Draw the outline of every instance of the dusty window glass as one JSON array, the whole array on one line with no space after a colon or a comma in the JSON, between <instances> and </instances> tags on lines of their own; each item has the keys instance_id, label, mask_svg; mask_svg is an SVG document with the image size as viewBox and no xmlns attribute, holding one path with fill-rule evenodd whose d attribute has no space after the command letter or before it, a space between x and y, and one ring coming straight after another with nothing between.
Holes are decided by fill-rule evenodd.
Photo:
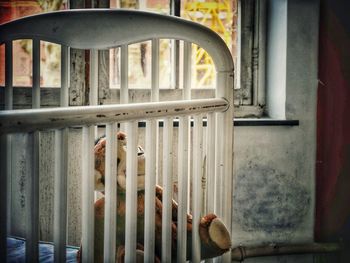
<instances>
[{"instance_id":1,"label":"dusty window glass","mask_svg":"<svg viewBox=\"0 0 350 263\"><path fill-rule=\"evenodd\" d=\"M214 1L197 1L185 0L181 1L157 0L138 1L134 0L123 0L119 1L110 1L111 8L119 7L146 10L166 14L178 15L182 17L202 24L217 32L225 41L235 57L236 51L236 37L237 7L236 0ZM166 89L181 88L179 79L181 78L181 60L182 48L178 41L169 41L161 40L160 45L160 89ZM128 83L130 88L146 88L150 87L150 78L146 75L151 73L150 67L151 55L151 46L149 42L129 46L129 73ZM215 81L215 71L211 57L200 47L192 45L193 60L192 73L193 79L192 86L195 88L213 88ZM120 72L119 52L118 49L110 50L110 88L119 88L120 82L119 78ZM175 2L177 2L176 10L173 10ZM139 78L134 78L134 76L139 76ZM130 63L133 65L131 68Z\"/></svg>"}]
</instances>

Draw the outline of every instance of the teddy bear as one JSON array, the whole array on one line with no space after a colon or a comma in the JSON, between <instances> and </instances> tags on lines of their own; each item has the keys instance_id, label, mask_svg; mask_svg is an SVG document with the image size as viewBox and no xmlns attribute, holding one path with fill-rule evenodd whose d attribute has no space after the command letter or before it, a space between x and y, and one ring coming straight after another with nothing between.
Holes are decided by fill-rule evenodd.
<instances>
[{"instance_id":1,"label":"teddy bear","mask_svg":"<svg viewBox=\"0 0 350 263\"><path fill-rule=\"evenodd\" d=\"M127 137L124 132L117 132L117 137L118 141L117 146L117 199L116 254L116 262L124 262L125 251L124 247L125 241L125 215L126 172L126 157ZM201 258L205 259L219 256L228 251L231 246L231 237L226 227L220 218L213 214L208 214L201 218L199 225L199 230L201 249ZM137 247L135 251L138 261L143 262L144 218L145 206L144 208L145 194L144 186L145 176L145 155L141 146L138 146L137 160L138 164L137 177L137 185L138 189L137 198ZM103 262L104 222L104 209L105 199L102 197L95 202L94 262ZM94 150L95 158L95 190L104 193L105 152L106 144L106 137L101 137L96 142ZM155 262L160 262L161 256L162 204L163 189L158 185L156 185L155 194ZM172 200L172 222L171 226L172 236L172 251L171 255L173 262L177 262L176 256L177 242L177 212L178 206L175 200ZM191 214L187 214L187 259L191 261L192 218ZM79 263L81 259L81 251L85 248L80 248L78 256Z\"/></svg>"}]
</instances>

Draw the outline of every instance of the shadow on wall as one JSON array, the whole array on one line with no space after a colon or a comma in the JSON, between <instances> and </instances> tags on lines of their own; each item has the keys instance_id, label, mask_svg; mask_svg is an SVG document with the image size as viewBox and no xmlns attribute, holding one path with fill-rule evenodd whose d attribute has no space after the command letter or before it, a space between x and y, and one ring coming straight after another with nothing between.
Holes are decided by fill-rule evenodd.
<instances>
[{"instance_id":1,"label":"shadow on wall","mask_svg":"<svg viewBox=\"0 0 350 263\"><path fill-rule=\"evenodd\" d=\"M342 255L337 259L325 257L323 262L349 262L350 257L350 208L349 204L350 198L350 125L349 119L350 111L350 19L348 15L350 10L350 2L345 0L321 0L321 8L319 62L319 77L317 119L317 162L316 166L317 194L316 223L315 236L317 241L324 241L344 242L346 247Z\"/></svg>"}]
</instances>

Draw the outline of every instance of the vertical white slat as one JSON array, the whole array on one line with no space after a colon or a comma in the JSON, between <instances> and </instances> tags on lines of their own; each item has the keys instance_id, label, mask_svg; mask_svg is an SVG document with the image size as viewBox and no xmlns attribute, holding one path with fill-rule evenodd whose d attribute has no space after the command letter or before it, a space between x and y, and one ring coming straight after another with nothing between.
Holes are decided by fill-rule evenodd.
<instances>
[{"instance_id":1,"label":"vertical white slat","mask_svg":"<svg viewBox=\"0 0 350 263\"><path fill-rule=\"evenodd\" d=\"M221 204L216 203L218 206L218 215L221 217L232 237L232 222L231 218L232 202L233 165L233 106L230 106L225 112L217 113L217 135L218 141L217 148L220 149L217 156L218 160L217 164L218 168L217 179L221 179L218 185L221 194L219 195ZM217 88L216 97L225 97L231 105L233 105L233 94L232 90L233 82L233 77L231 72L217 72L217 82L216 84ZM231 252L229 251L222 256L224 262L231 262Z\"/></svg>"},{"instance_id":2,"label":"vertical white slat","mask_svg":"<svg viewBox=\"0 0 350 263\"><path fill-rule=\"evenodd\" d=\"M159 100L159 39L152 39L152 75L151 79L152 83L151 100L151 101L156 102L160 101Z\"/></svg>"},{"instance_id":3,"label":"vertical white slat","mask_svg":"<svg viewBox=\"0 0 350 263\"><path fill-rule=\"evenodd\" d=\"M126 208L125 227L126 225L125 234L125 262L136 262L137 222L137 151L137 122L126 122L127 140L127 152L126 175Z\"/></svg>"},{"instance_id":4,"label":"vertical white slat","mask_svg":"<svg viewBox=\"0 0 350 263\"><path fill-rule=\"evenodd\" d=\"M191 84L192 60L192 43L188 42L184 42L184 46L183 73L183 99L187 99L185 100L191 99Z\"/></svg>"},{"instance_id":5,"label":"vertical white slat","mask_svg":"<svg viewBox=\"0 0 350 263\"><path fill-rule=\"evenodd\" d=\"M207 116L207 151L206 149L207 157L207 185L208 197L207 202L208 212L213 213L214 213L215 197L215 147L216 149L215 140L216 131L215 133L216 124L216 118L215 113L209 113Z\"/></svg>"},{"instance_id":6,"label":"vertical white slat","mask_svg":"<svg viewBox=\"0 0 350 263\"><path fill-rule=\"evenodd\" d=\"M115 262L116 248L116 221L117 187L117 142L116 137L117 127L116 123L106 124L106 144L105 167L105 218L104 223L104 263Z\"/></svg>"},{"instance_id":7,"label":"vertical white slat","mask_svg":"<svg viewBox=\"0 0 350 263\"><path fill-rule=\"evenodd\" d=\"M190 122L189 117L181 117L179 121L179 130L178 153L178 178L179 182L178 187L178 215L177 238L177 262L186 262L187 234L187 221L188 199L188 182L190 174L189 164L190 158L189 136L190 128Z\"/></svg>"},{"instance_id":8,"label":"vertical white slat","mask_svg":"<svg viewBox=\"0 0 350 263\"><path fill-rule=\"evenodd\" d=\"M67 225L67 189L68 167L68 136L69 130L66 128L62 130L55 130L55 168L54 201L54 258L55 262L66 262L66 247ZM69 73L69 47L65 46L61 46L61 78L60 101L60 107L68 107Z\"/></svg>"},{"instance_id":9,"label":"vertical white slat","mask_svg":"<svg viewBox=\"0 0 350 263\"><path fill-rule=\"evenodd\" d=\"M5 42L5 110L13 110L13 46L12 41ZM12 177L11 179L12 170L11 172L12 166L12 136L8 133L7 138L6 153L2 156L6 156L6 170L7 176L6 174L7 180L7 230L8 234L11 234L11 216L12 212L11 205L11 197Z\"/></svg>"},{"instance_id":10,"label":"vertical white slat","mask_svg":"<svg viewBox=\"0 0 350 263\"><path fill-rule=\"evenodd\" d=\"M89 83L90 87L89 96L89 104L90 106L99 104L98 103L98 50L94 49L90 49L90 57L89 78ZM98 137L98 128L96 125L94 128L94 138L97 139ZM98 198L98 192L94 192L94 199L97 200ZM92 6L94 5L94 1L92 0Z\"/></svg>"},{"instance_id":11,"label":"vertical white slat","mask_svg":"<svg viewBox=\"0 0 350 263\"><path fill-rule=\"evenodd\" d=\"M13 106L13 45L12 41L8 41L5 45L5 110L12 110Z\"/></svg>"},{"instance_id":12,"label":"vertical white slat","mask_svg":"<svg viewBox=\"0 0 350 263\"><path fill-rule=\"evenodd\" d=\"M26 189L26 209L27 213L26 236L26 262L34 262L38 261L39 251L38 252L39 232L39 153L40 133L36 131L29 134L30 148L29 159L29 163L31 163L31 171L29 174ZM32 95L32 108L40 108L40 39L33 39L33 72Z\"/></svg>"},{"instance_id":13,"label":"vertical white slat","mask_svg":"<svg viewBox=\"0 0 350 263\"><path fill-rule=\"evenodd\" d=\"M120 103L128 103L128 45L122 45L121 48L120 53L121 59L120 57L121 63L120 62L121 66L120 76L121 80L120 95Z\"/></svg>"},{"instance_id":14,"label":"vertical white slat","mask_svg":"<svg viewBox=\"0 0 350 263\"><path fill-rule=\"evenodd\" d=\"M157 147L157 142L155 134L157 134L157 120L148 120L146 128L146 149L145 156L146 154L145 175L145 228L144 247L145 255L144 262L154 262L155 240L155 191L156 181L157 165L156 161Z\"/></svg>"},{"instance_id":15,"label":"vertical white slat","mask_svg":"<svg viewBox=\"0 0 350 263\"><path fill-rule=\"evenodd\" d=\"M203 133L202 116L194 116L194 124L193 147L193 194L192 199L193 203L193 207L192 236L192 262L200 262L201 254L200 248L199 225L201 216L201 212L202 190L201 177L202 179L202 154L203 146L202 148L203 140Z\"/></svg>"},{"instance_id":16,"label":"vertical white slat","mask_svg":"<svg viewBox=\"0 0 350 263\"><path fill-rule=\"evenodd\" d=\"M98 103L98 50L92 49L94 50L90 50L90 71L89 78L90 86L89 101L89 105L97 105Z\"/></svg>"},{"instance_id":17,"label":"vertical white slat","mask_svg":"<svg viewBox=\"0 0 350 263\"><path fill-rule=\"evenodd\" d=\"M189 167L190 153L189 141L190 135L190 118L186 116L184 117L180 117L179 122L179 133L178 156L179 159L178 164L178 178L179 182L178 187L179 195L178 206L178 216L177 239L177 258L178 262L186 262L187 234L187 223L188 197L188 181L190 177L190 171ZM182 98L185 100L191 99L191 43L187 42L184 42L183 69L183 94Z\"/></svg>"},{"instance_id":18,"label":"vertical white slat","mask_svg":"<svg viewBox=\"0 0 350 263\"><path fill-rule=\"evenodd\" d=\"M55 167L54 190L54 256L55 262L65 262L66 258L66 247L67 225L67 188L68 166L68 128L63 129L55 131Z\"/></svg>"},{"instance_id":19,"label":"vertical white slat","mask_svg":"<svg viewBox=\"0 0 350 263\"><path fill-rule=\"evenodd\" d=\"M26 222L26 262L38 262L39 230L39 139L40 139L38 130L29 134L29 141L28 164L27 168L31 167L31 170L27 169L28 174L26 184L26 213L27 217Z\"/></svg>"},{"instance_id":20,"label":"vertical white slat","mask_svg":"<svg viewBox=\"0 0 350 263\"><path fill-rule=\"evenodd\" d=\"M69 101L69 95L70 75L70 48L67 46L61 46L61 80L60 101L60 106L63 107L68 107Z\"/></svg>"},{"instance_id":21,"label":"vertical white slat","mask_svg":"<svg viewBox=\"0 0 350 263\"><path fill-rule=\"evenodd\" d=\"M154 262L155 240L155 194L157 166L157 141L158 129L156 120L148 120L146 127L146 151L145 182L145 220L144 247L145 255L144 262ZM159 39L152 39L152 82L151 101L159 101Z\"/></svg>"},{"instance_id":22,"label":"vertical white slat","mask_svg":"<svg viewBox=\"0 0 350 263\"><path fill-rule=\"evenodd\" d=\"M32 97L32 108L40 108L40 40L38 39L33 39L33 78Z\"/></svg>"},{"instance_id":23,"label":"vertical white slat","mask_svg":"<svg viewBox=\"0 0 350 263\"><path fill-rule=\"evenodd\" d=\"M82 262L86 263L89 262L94 262L94 134L95 130L94 126L84 127L83 128L82 154L82 218Z\"/></svg>"},{"instance_id":24,"label":"vertical white slat","mask_svg":"<svg viewBox=\"0 0 350 263\"><path fill-rule=\"evenodd\" d=\"M7 259L7 220L8 222L7 215L7 211L8 202L7 204L8 193L6 193L11 191L8 188L7 179L8 168L6 155L7 153L8 139L6 135L0 135L0 178L1 182L0 187L0 226L1 224L0 231L0 258L6 263Z\"/></svg>"},{"instance_id":25,"label":"vertical white slat","mask_svg":"<svg viewBox=\"0 0 350 263\"><path fill-rule=\"evenodd\" d=\"M220 217L222 217L222 213L223 209L222 207L223 197L223 177L222 179L223 173L224 162L223 159L224 159L223 152L224 141L223 134L222 130L224 129L223 124L223 115L218 113L217 113L216 140L215 144L216 144L215 152L216 158L216 170L215 175L216 173L215 184L215 202L214 213Z\"/></svg>"},{"instance_id":26,"label":"vertical white slat","mask_svg":"<svg viewBox=\"0 0 350 263\"><path fill-rule=\"evenodd\" d=\"M172 200L173 178L173 147L172 143L173 133L173 119L169 117L164 119L163 136L163 198L162 202L163 206L162 223L162 262L171 262L172 233L171 229L172 217Z\"/></svg>"},{"instance_id":27,"label":"vertical white slat","mask_svg":"<svg viewBox=\"0 0 350 263\"><path fill-rule=\"evenodd\" d=\"M121 104L125 104L129 102L128 82L128 69L129 65L128 60L128 45L122 45L120 48L120 67L121 65L120 74L120 102ZM126 125L127 124L123 123L119 126L121 131L126 130Z\"/></svg>"}]
</instances>

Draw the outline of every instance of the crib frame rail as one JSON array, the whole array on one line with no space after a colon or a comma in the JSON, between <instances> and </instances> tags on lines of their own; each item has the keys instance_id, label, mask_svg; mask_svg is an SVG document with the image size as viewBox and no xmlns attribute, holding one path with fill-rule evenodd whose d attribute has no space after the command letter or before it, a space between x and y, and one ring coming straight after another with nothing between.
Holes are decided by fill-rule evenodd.
<instances>
[{"instance_id":1,"label":"crib frame rail","mask_svg":"<svg viewBox=\"0 0 350 263\"><path fill-rule=\"evenodd\" d=\"M198 223L201 215L201 174L202 164L197 157L203 150L202 118L206 115L208 122L208 144L207 169L211 176L208 180L217 188L215 197L209 206L220 216L231 232L231 211L233 164L233 64L231 55L225 43L216 33L201 25L178 18L140 11L101 9L84 9L53 12L24 18L0 25L0 44L5 44L5 110L0 112L1 160L1 225L0 240L1 258L6 258L6 226L9 220L8 187L7 182L11 175L11 134L17 132L29 132L32 144L32 161L33 165L28 177L27 197L27 229L26 255L27 261L38 261L38 195L38 161L40 130L55 129L55 185L54 232L55 262L65 261L67 197L67 185L68 127L78 126L83 128L83 199L82 207L83 213L83 262L93 262L93 225L94 157L93 152L96 124L106 124L107 137L106 168L106 197L105 234L105 263L113 260L116 252L112 242L115 238L115 206L116 202L115 187L109 187L117 184L113 175L117 169L113 163L116 123L123 122L128 133L126 199L126 262L135 262L135 222L131 219L136 217L136 176L135 165L136 161L137 121L147 119L146 138L146 149L149 157L146 161L146 203L145 222L149 225L154 225L154 210L152 206L155 182L151 175L155 174L156 142L153 135L157 130L156 119L164 118L163 143L163 171L167 171L164 181L164 206L162 240L162 262L170 262L169 250L171 246L171 195L172 165L169 157L172 153L171 139L173 116L179 117L179 152L182 156L179 161L179 194L178 260L184 262L186 258L186 230L185 217L188 209L186 195L188 170L190 117L194 116L193 169L193 221ZM159 39L175 39L184 41L184 68L183 101L159 102ZM128 54L127 45L148 40L152 40L152 91L149 103L138 103L128 104L127 62ZM13 110L13 88L12 41L19 39L33 39L33 63L32 110ZM61 44L61 108L40 109L40 40ZM121 104L97 106L97 50L112 48L121 46ZM191 100L190 91L190 63L191 43L201 46L211 55L217 71L216 94L212 99ZM69 69L69 48L89 49L91 57L90 78L92 85L90 95L90 106L68 107ZM154 228L145 228L145 262L151 262L155 259L150 251L154 251ZM192 262L200 262L199 236L198 231L193 231L192 242ZM226 253L224 260L230 262L230 253Z\"/></svg>"}]
</instances>

